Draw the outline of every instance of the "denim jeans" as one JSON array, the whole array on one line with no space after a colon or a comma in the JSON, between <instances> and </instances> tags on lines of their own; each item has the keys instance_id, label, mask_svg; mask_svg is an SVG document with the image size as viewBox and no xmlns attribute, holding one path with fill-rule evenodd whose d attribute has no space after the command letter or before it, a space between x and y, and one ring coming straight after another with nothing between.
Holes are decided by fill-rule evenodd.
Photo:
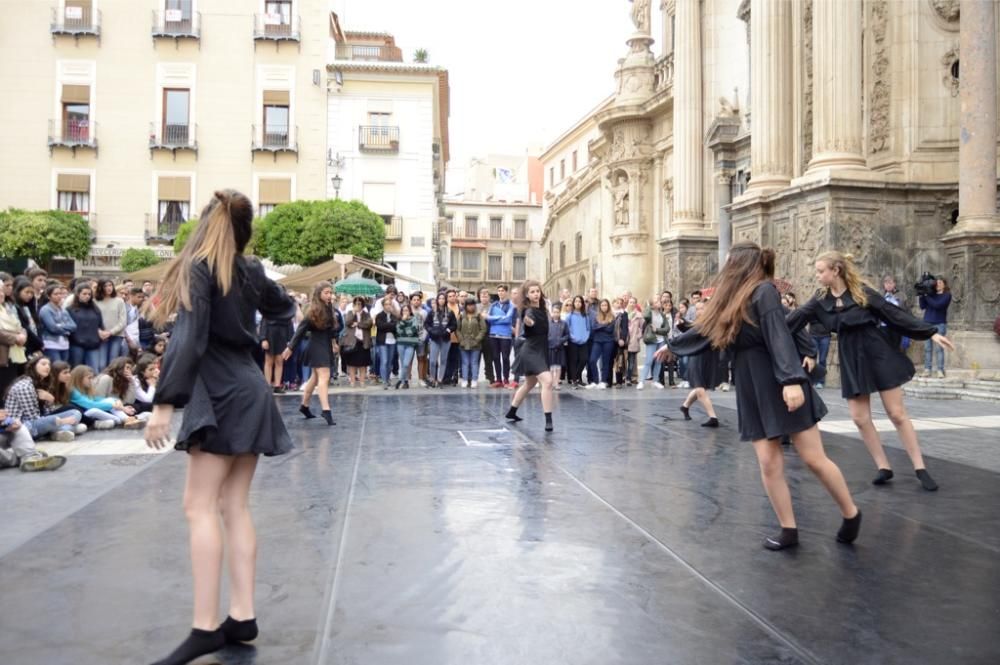
<instances>
[{"instance_id":1,"label":"denim jeans","mask_svg":"<svg viewBox=\"0 0 1000 665\"><path fill-rule=\"evenodd\" d=\"M59 415L48 415L26 422L25 425L34 439L38 439L60 430L73 431L73 425L78 424L82 418L80 412L69 412ZM68 425L59 425L56 421L60 419L72 419L74 422Z\"/></svg>"},{"instance_id":2,"label":"denim jeans","mask_svg":"<svg viewBox=\"0 0 1000 665\"><path fill-rule=\"evenodd\" d=\"M380 375L384 383L388 384L393 367L393 363L397 349L395 344L383 344L377 346L378 365L380 371Z\"/></svg>"},{"instance_id":3,"label":"denim jeans","mask_svg":"<svg viewBox=\"0 0 1000 665\"><path fill-rule=\"evenodd\" d=\"M827 367L827 360L831 341L831 337L829 335L825 336L812 336L818 348L818 353L817 364L825 370Z\"/></svg>"},{"instance_id":4,"label":"denim jeans","mask_svg":"<svg viewBox=\"0 0 1000 665\"><path fill-rule=\"evenodd\" d=\"M640 380L645 381L657 381L659 377L661 362L655 359L655 352L663 345L658 343L647 344L645 346L646 353L645 357L644 372L645 376Z\"/></svg>"},{"instance_id":5,"label":"denim jeans","mask_svg":"<svg viewBox=\"0 0 1000 665\"><path fill-rule=\"evenodd\" d=\"M481 351L478 349L467 350L461 348L461 377L463 381L477 381L479 373L479 364Z\"/></svg>"},{"instance_id":6,"label":"denim jeans","mask_svg":"<svg viewBox=\"0 0 1000 665\"><path fill-rule=\"evenodd\" d=\"M400 371L398 376L400 381L408 382L410 376L412 363L416 350L416 346L399 344L397 349L399 356Z\"/></svg>"},{"instance_id":7,"label":"denim jeans","mask_svg":"<svg viewBox=\"0 0 1000 665\"><path fill-rule=\"evenodd\" d=\"M93 349L84 349L75 345L70 347L69 352L69 363L74 367L81 365L88 365L95 373L99 373L104 368L101 365L103 349L103 342L101 347Z\"/></svg>"},{"instance_id":8,"label":"denim jeans","mask_svg":"<svg viewBox=\"0 0 1000 665\"><path fill-rule=\"evenodd\" d=\"M932 368L936 344L931 340L925 340L924 364L925 370L930 371ZM938 360L938 369L943 372L944 371L945 357L944 349L940 347L936 347L936 353ZM947 323L934 324L939 334L943 335L947 334Z\"/></svg>"},{"instance_id":9,"label":"denim jeans","mask_svg":"<svg viewBox=\"0 0 1000 665\"><path fill-rule=\"evenodd\" d=\"M595 341L591 340L591 352L588 367L588 383L598 383L598 369L600 372L600 382L608 385L612 385L611 374L611 362L613 358L615 350L615 343L613 340L605 341Z\"/></svg>"},{"instance_id":10,"label":"denim jeans","mask_svg":"<svg viewBox=\"0 0 1000 665\"><path fill-rule=\"evenodd\" d=\"M428 341L430 350L428 380L444 381L448 355L451 344L450 340L438 341L433 339Z\"/></svg>"},{"instance_id":11,"label":"denim jeans","mask_svg":"<svg viewBox=\"0 0 1000 665\"><path fill-rule=\"evenodd\" d=\"M101 372L115 359L122 355L122 347L124 338L119 336L113 336L103 341L99 347L100 355L99 361L100 368L94 371Z\"/></svg>"},{"instance_id":12,"label":"denim jeans","mask_svg":"<svg viewBox=\"0 0 1000 665\"><path fill-rule=\"evenodd\" d=\"M45 356L49 358L53 362L61 361L65 362L69 362L70 358L70 349L61 350L45 348L43 352Z\"/></svg>"}]
</instances>

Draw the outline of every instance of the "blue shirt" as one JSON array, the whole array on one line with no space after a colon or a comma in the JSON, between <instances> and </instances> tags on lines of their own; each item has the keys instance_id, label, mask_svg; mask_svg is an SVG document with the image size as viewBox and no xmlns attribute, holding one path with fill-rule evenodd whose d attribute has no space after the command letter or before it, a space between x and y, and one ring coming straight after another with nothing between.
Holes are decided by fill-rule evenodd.
<instances>
[{"instance_id":1,"label":"blue shirt","mask_svg":"<svg viewBox=\"0 0 1000 665\"><path fill-rule=\"evenodd\" d=\"M589 317L577 312L572 312L569 316L566 322L569 329L569 336L572 343L579 345L585 344L590 340L591 326Z\"/></svg>"}]
</instances>

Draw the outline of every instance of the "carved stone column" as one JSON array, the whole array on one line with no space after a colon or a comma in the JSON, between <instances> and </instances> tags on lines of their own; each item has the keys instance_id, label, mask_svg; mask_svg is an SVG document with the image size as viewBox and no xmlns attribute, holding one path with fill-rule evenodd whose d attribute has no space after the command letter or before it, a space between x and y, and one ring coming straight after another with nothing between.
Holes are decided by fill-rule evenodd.
<instances>
[{"instance_id":1,"label":"carved stone column","mask_svg":"<svg viewBox=\"0 0 1000 665\"><path fill-rule=\"evenodd\" d=\"M751 0L751 95L753 102L753 120L751 143L751 178L747 193L758 193L762 190L785 187L790 183L792 171L792 71L792 4L786 0Z\"/></svg>"},{"instance_id":2,"label":"carved stone column","mask_svg":"<svg viewBox=\"0 0 1000 665\"><path fill-rule=\"evenodd\" d=\"M849 168L854 169L867 167L862 152L862 0L813 0L813 25L817 27L813 33L813 156L807 171Z\"/></svg>"},{"instance_id":3,"label":"carved stone column","mask_svg":"<svg viewBox=\"0 0 1000 665\"><path fill-rule=\"evenodd\" d=\"M673 121L673 148L674 208L670 231L671 235L693 230L702 230L704 216L702 200L703 165L702 64L701 33L701 3L697 0L678 0L676 4L675 30L676 30Z\"/></svg>"},{"instance_id":4,"label":"carved stone column","mask_svg":"<svg viewBox=\"0 0 1000 665\"><path fill-rule=\"evenodd\" d=\"M959 218L953 234L983 231L1000 232L996 212L997 172L996 161L997 128L996 41L995 2L979 0L962 0L960 24L960 75L959 198Z\"/></svg>"},{"instance_id":5,"label":"carved stone column","mask_svg":"<svg viewBox=\"0 0 1000 665\"><path fill-rule=\"evenodd\" d=\"M671 20L674 13L676 0L661 0L660 5L662 24L662 34L661 47L663 55L674 52L673 36L673 32L671 28Z\"/></svg>"}]
</instances>

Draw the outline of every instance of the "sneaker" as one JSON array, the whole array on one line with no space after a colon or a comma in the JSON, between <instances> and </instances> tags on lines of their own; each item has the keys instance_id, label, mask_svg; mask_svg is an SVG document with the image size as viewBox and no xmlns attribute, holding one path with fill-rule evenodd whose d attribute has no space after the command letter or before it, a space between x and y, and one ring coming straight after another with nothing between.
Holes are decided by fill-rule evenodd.
<instances>
[{"instance_id":1,"label":"sneaker","mask_svg":"<svg viewBox=\"0 0 1000 665\"><path fill-rule=\"evenodd\" d=\"M78 435L82 434L88 431L88 427L81 423L74 425L74 434Z\"/></svg>"},{"instance_id":2,"label":"sneaker","mask_svg":"<svg viewBox=\"0 0 1000 665\"><path fill-rule=\"evenodd\" d=\"M658 382L653 382L653 387L659 390L660 390L664 389L664 385L662 383Z\"/></svg>"},{"instance_id":3,"label":"sneaker","mask_svg":"<svg viewBox=\"0 0 1000 665\"><path fill-rule=\"evenodd\" d=\"M510 389L515 390L518 388L518 382L514 381L512 381L508 386Z\"/></svg>"},{"instance_id":4,"label":"sneaker","mask_svg":"<svg viewBox=\"0 0 1000 665\"><path fill-rule=\"evenodd\" d=\"M561 390L561 382L554 384L553 389L559 391L557 390Z\"/></svg>"},{"instance_id":5,"label":"sneaker","mask_svg":"<svg viewBox=\"0 0 1000 665\"><path fill-rule=\"evenodd\" d=\"M20 465L21 471L26 472L43 471L48 470L53 471L58 469L65 465L67 459L63 456L53 455L55 456L38 456L22 460Z\"/></svg>"},{"instance_id":6,"label":"sneaker","mask_svg":"<svg viewBox=\"0 0 1000 665\"><path fill-rule=\"evenodd\" d=\"M472 381L470 384L470 388L472 389L476 389L478 385L478 381Z\"/></svg>"},{"instance_id":7,"label":"sneaker","mask_svg":"<svg viewBox=\"0 0 1000 665\"><path fill-rule=\"evenodd\" d=\"M731 387L729 383L725 382L720 385L720 390L723 392L729 392Z\"/></svg>"},{"instance_id":8,"label":"sneaker","mask_svg":"<svg viewBox=\"0 0 1000 665\"><path fill-rule=\"evenodd\" d=\"M75 440L75 435L73 431L65 430L59 430L51 434L51 440L59 442L69 442Z\"/></svg>"},{"instance_id":9,"label":"sneaker","mask_svg":"<svg viewBox=\"0 0 1000 665\"><path fill-rule=\"evenodd\" d=\"M123 428L128 429L140 429L145 426L146 423L138 418L134 417L128 417L123 424Z\"/></svg>"},{"instance_id":10,"label":"sneaker","mask_svg":"<svg viewBox=\"0 0 1000 665\"><path fill-rule=\"evenodd\" d=\"M645 385L643 381L641 381L636 385L636 389L639 390L643 390Z\"/></svg>"},{"instance_id":11,"label":"sneaker","mask_svg":"<svg viewBox=\"0 0 1000 665\"><path fill-rule=\"evenodd\" d=\"M152 415L152 412L142 412L144 413L137 414L136 418L144 423L149 421Z\"/></svg>"},{"instance_id":12,"label":"sneaker","mask_svg":"<svg viewBox=\"0 0 1000 665\"><path fill-rule=\"evenodd\" d=\"M93 426L95 430L109 430L115 427L115 420L96 420Z\"/></svg>"},{"instance_id":13,"label":"sneaker","mask_svg":"<svg viewBox=\"0 0 1000 665\"><path fill-rule=\"evenodd\" d=\"M824 390L825 388L825 384L823 383L817 383L814 385L814 389L819 390Z\"/></svg>"},{"instance_id":14,"label":"sneaker","mask_svg":"<svg viewBox=\"0 0 1000 665\"><path fill-rule=\"evenodd\" d=\"M685 389L690 388L690 386L689 382L685 380L684 382L683 380L679 386L680 388Z\"/></svg>"},{"instance_id":15,"label":"sneaker","mask_svg":"<svg viewBox=\"0 0 1000 665\"><path fill-rule=\"evenodd\" d=\"M935 374L934 377L938 379L943 379L945 378L945 374L942 370L938 370Z\"/></svg>"},{"instance_id":16,"label":"sneaker","mask_svg":"<svg viewBox=\"0 0 1000 665\"><path fill-rule=\"evenodd\" d=\"M931 376L931 370L929 369L925 369L921 372L920 377L925 378L930 378Z\"/></svg>"},{"instance_id":17,"label":"sneaker","mask_svg":"<svg viewBox=\"0 0 1000 665\"><path fill-rule=\"evenodd\" d=\"M597 388L602 390L607 388L608 387L606 383L602 382L600 382L599 384L598 382Z\"/></svg>"}]
</instances>

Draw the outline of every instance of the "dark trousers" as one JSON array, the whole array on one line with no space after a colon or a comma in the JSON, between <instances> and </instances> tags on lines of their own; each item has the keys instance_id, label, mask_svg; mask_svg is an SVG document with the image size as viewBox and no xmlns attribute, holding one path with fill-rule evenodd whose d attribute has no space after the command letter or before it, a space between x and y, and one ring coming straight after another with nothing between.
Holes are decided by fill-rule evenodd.
<instances>
[{"instance_id":1,"label":"dark trousers","mask_svg":"<svg viewBox=\"0 0 1000 665\"><path fill-rule=\"evenodd\" d=\"M508 338L490 337L492 356L493 369L495 380L504 383L508 383L510 376L510 356L512 345L512 340Z\"/></svg>"},{"instance_id":2,"label":"dark trousers","mask_svg":"<svg viewBox=\"0 0 1000 665\"><path fill-rule=\"evenodd\" d=\"M607 385L612 385L611 372L611 365L614 354L615 346L614 341L591 341L591 352L588 367L588 383L598 383L599 381ZM598 370L600 370L600 377L598 381Z\"/></svg>"},{"instance_id":3,"label":"dark trousers","mask_svg":"<svg viewBox=\"0 0 1000 665\"><path fill-rule=\"evenodd\" d=\"M493 346L490 338L486 335L481 346L481 356L484 366L486 381L491 384L496 381L496 373L493 364Z\"/></svg>"},{"instance_id":4,"label":"dark trousers","mask_svg":"<svg viewBox=\"0 0 1000 665\"><path fill-rule=\"evenodd\" d=\"M446 365L445 382L457 383L461 362L461 351L458 343L452 343L449 349Z\"/></svg>"},{"instance_id":5,"label":"dark trousers","mask_svg":"<svg viewBox=\"0 0 1000 665\"><path fill-rule=\"evenodd\" d=\"M582 383L582 373L589 359L588 349L588 344L577 344L570 342L567 347L567 355L568 375L570 383Z\"/></svg>"}]
</instances>

